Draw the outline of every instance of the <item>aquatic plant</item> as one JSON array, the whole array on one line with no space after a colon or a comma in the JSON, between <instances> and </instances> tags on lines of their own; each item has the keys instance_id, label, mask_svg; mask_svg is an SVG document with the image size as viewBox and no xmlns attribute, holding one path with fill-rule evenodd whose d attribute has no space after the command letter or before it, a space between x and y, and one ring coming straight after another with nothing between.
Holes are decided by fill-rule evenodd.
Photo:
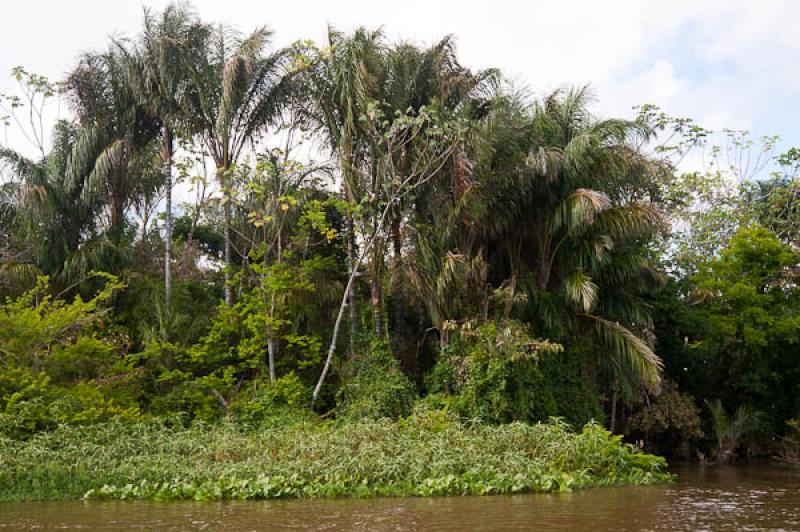
<instances>
[{"instance_id":1,"label":"aquatic plant","mask_svg":"<svg viewBox=\"0 0 800 532\"><path fill-rule=\"evenodd\" d=\"M198 423L185 427L177 421L152 420L136 423L113 422L81 427L66 427L21 441L0 438L0 500L91 498L138 499L241 499L294 497L478 495L571 490L579 488L627 483L646 484L670 480L663 457L647 455L592 422L576 433L560 421L534 425L515 423L500 426L452 421L434 413L420 414L398 421L379 420L355 423L307 422L260 431L244 430L231 423L210 425Z\"/></svg>"}]
</instances>

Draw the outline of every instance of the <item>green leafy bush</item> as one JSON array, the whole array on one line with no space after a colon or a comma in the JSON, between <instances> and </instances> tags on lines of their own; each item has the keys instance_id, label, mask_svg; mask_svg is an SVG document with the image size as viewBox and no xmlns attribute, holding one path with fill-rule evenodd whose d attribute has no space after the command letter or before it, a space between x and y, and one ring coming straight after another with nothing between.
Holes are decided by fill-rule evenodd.
<instances>
[{"instance_id":1,"label":"green leafy bush","mask_svg":"<svg viewBox=\"0 0 800 532\"><path fill-rule=\"evenodd\" d=\"M530 421L541 419L541 390L546 386L539 366L540 356L561 352L561 346L532 338L524 325L513 321L500 322L489 322L476 326L470 322L460 327L450 344L446 347L428 379L429 390L434 393L443 393L451 396L450 407L460 416L499 423L520 420Z\"/></svg>"},{"instance_id":2,"label":"green leafy bush","mask_svg":"<svg viewBox=\"0 0 800 532\"><path fill-rule=\"evenodd\" d=\"M228 403L230 392L235 389L235 368L222 368L206 375L198 375L178 369L160 372L155 380L155 385L164 391L152 397L148 410L157 415L167 415L175 413L187 414L190 419L196 419L208 422L216 421L228 413Z\"/></svg>"},{"instance_id":3,"label":"green leafy bush","mask_svg":"<svg viewBox=\"0 0 800 532\"><path fill-rule=\"evenodd\" d=\"M800 420L793 419L786 422L787 434L784 435L778 443L774 457L777 460L796 465L800 465Z\"/></svg>"},{"instance_id":4,"label":"green leafy bush","mask_svg":"<svg viewBox=\"0 0 800 532\"><path fill-rule=\"evenodd\" d=\"M220 303L206 333L194 344L184 345L159 339L149 342L144 351L136 356L153 376L152 386L156 390L148 407L154 414L165 415L176 412L188 413L190 417L210 422L225 417L237 417L234 407L250 422L255 422L259 414L244 405L252 400L265 406L271 399L258 398L261 383L269 380L267 357L272 341L272 348L281 354L276 364L286 378L263 389L269 391L292 382L302 386L296 374L318 362L321 343L317 337L297 334L289 330L287 320L268 315L258 289L244 295L232 308ZM282 278L290 273L283 271Z\"/></svg>"},{"instance_id":5,"label":"green leafy bush","mask_svg":"<svg viewBox=\"0 0 800 532\"><path fill-rule=\"evenodd\" d=\"M342 383L338 399L338 418L347 420L378 419L384 418L395 419L410 414L417 394L413 385L401 370L399 364L385 343L380 341L373 341L367 351L345 364L341 373Z\"/></svg>"},{"instance_id":6,"label":"green leafy bush","mask_svg":"<svg viewBox=\"0 0 800 532\"><path fill-rule=\"evenodd\" d=\"M0 435L13 438L27 438L39 431L52 429L62 424L86 424L104 421L117 417L128 420L138 419L141 415L138 406L134 403L116 400L108 388L90 381L69 386L59 386L54 384L49 376L43 373L36 373L23 368L4 369L0 374Z\"/></svg>"},{"instance_id":7,"label":"green leafy bush","mask_svg":"<svg viewBox=\"0 0 800 532\"><path fill-rule=\"evenodd\" d=\"M666 381L663 385L662 392L644 405L629 418L626 430L627 434L636 439L642 438L647 445L649 450L672 450L680 454L685 458L689 455L689 445L704 436L701 426L700 411L691 396L678 390L677 385L670 381Z\"/></svg>"},{"instance_id":8,"label":"green leafy bush","mask_svg":"<svg viewBox=\"0 0 800 532\"><path fill-rule=\"evenodd\" d=\"M237 395L231 406L231 412L234 419L245 427L258 428L271 427L295 423L312 419L312 414L309 408L311 401L311 390L292 372L272 382L254 383L241 393Z\"/></svg>"},{"instance_id":9,"label":"green leafy bush","mask_svg":"<svg viewBox=\"0 0 800 532\"><path fill-rule=\"evenodd\" d=\"M25 438L39 431L51 429L62 424L89 424L118 417L130 420L139 418L140 413L135 394L125 393L124 388L134 374L131 364L120 355L121 350L116 337L103 331L105 309L102 304L122 287L114 276L93 273L94 278L105 280L105 285L91 298L85 301L77 295L71 303L48 295L48 281L46 277L39 278L36 287L16 299L10 299L0 306L0 434L14 438Z\"/></svg>"}]
</instances>

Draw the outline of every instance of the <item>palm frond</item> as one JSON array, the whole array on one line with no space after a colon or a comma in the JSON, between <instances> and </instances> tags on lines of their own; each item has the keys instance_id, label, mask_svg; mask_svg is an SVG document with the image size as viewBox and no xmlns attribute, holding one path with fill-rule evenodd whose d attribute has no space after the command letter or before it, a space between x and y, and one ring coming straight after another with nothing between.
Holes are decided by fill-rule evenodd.
<instances>
[{"instance_id":1,"label":"palm frond","mask_svg":"<svg viewBox=\"0 0 800 532\"><path fill-rule=\"evenodd\" d=\"M647 343L621 324L590 314L582 314L584 318L594 323L595 331L601 343L607 350L613 362L619 370L634 376L636 381L641 382L649 391L656 393L660 390L663 362L647 344Z\"/></svg>"},{"instance_id":2,"label":"palm frond","mask_svg":"<svg viewBox=\"0 0 800 532\"><path fill-rule=\"evenodd\" d=\"M617 206L608 209L599 215L592 227L592 231L597 234L604 234L609 236L616 242L630 241L641 236L657 234L667 228L666 218L656 206L650 203L637 202L630 204Z\"/></svg>"},{"instance_id":3,"label":"palm frond","mask_svg":"<svg viewBox=\"0 0 800 532\"><path fill-rule=\"evenodd\" d=\"M581 271L576 271L570 275L565 279L563 284L566 297L569 302L576 308L585 313L591 312L597 304L598 298L598 287L586 273Z\"/></svg>"},{"instance_id":4,"label":"palm frond","mask_svg":"<svg viewBox=\"0 0 800 532\"><path fill-rule=\"evenodd\" d=\"M554 231L563 228L572 233L579 231L594 223L598 216L611 207L611 200L601 192L580 187L567 196L561 203L556 206L551 224Z\"/></svg>"}]
</instances>

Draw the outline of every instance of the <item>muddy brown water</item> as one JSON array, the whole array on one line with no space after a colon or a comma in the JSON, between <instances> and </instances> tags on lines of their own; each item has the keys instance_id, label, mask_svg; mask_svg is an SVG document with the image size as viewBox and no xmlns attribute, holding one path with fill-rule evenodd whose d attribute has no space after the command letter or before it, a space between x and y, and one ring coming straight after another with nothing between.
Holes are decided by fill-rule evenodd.
<instances>
[{"instance_id":1,"label":"muddy brown water","mask_svg":"<svg viewBox=\"0 0 800 532\"><path fill-rule=\"evenodd\" d=\"M632 486L590 489L562 495L538 494L513 496L389 499L291 500L227 502L107 502L87 501L11 503L0 504L0 530L264 530L339 530L394 531L414 530L453 531L564 530L584 532L601 530L800 530L800 469L761 463L756 464L716 467L687 466L673 469L680 477L675 483L657 486Z\"/></svg>"}]
</instances>

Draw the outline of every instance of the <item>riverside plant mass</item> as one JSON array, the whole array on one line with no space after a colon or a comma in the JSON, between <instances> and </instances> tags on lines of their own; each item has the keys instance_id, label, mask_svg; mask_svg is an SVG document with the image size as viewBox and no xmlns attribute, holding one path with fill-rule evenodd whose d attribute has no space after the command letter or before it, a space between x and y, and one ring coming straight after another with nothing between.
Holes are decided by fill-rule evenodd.
<instances>
[{"instance_id":1,"label":"riverside plant mass","mask_svg":"<svg viewBox=\"0 0 800 532\"><path fill-rule=\"evenodd\" d=\"M654 102L632 100L624 117L598 112L598 92L588 83L535 91L501 69L471 67L459 54L457 34L422 43L376 26L328 27L323 39L277 44L281 26L246 28L208 18L193 4L175 3L141 10L135 30L77 51L62 76L43 75L30 66L15 66L0 98L0 423L0 525L21 528L131 526L192 528L173 514L149 522L153 501L205 501L187 508L181 519L221 500L250 500L250 506L221 506L236 515L205 522L211 529L270 526L250 512L286 508L290 526L358 528L352 520L322 521L326 510L361 516L368 529L522 529L590 526L569 512L571 492L653 494L666 505L688 485L711 491L725 474L759 478L761 505L706 522L700 509L694 527L800 527L800 508L767 488L800 483L800 145L788 138L706 126ZM418 517L397 524L377 518L381 506L436 496L432 508L485 504L476 496L511 495L490 504L513 504L498 520L437 522L416 506L396 506ZM639 508L654 521L603 521L602 528L691 529L680 510L651 510L646 499ZM559 508L548 521L535 512L542 500ZM344 498L353 507L304 506ZM79 513L81 499L97 509L91 517ZM108 506L120 498L139 506Z\"/></svg>"}]
</instances>

